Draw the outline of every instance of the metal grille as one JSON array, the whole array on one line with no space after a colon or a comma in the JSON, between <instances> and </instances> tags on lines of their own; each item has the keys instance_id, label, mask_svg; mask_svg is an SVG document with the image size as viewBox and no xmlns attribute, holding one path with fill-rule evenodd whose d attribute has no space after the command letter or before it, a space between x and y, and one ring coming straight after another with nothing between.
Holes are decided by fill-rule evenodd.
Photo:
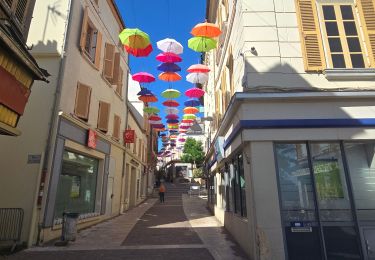
<instances>
[{"instance_id":1,"label":"metal grille","mask_svg":"<svg viewBox=\"0 0 375 260\"><path fill-rule=\"evenodd\" d=\"M12 7L13 1L14 0L5 0L5 2L9 7L10 9Z\"/></svg>"},{"instance_id":2,"label":"metal grille","mask_svg":"<svg viewBox=\"0 0 375 260\"><path fill-rule=\"evenodd\" d=\"M27 5L28 0L19 0L17 4L17 6L15 12L16 19L22 24L24 20L24 17Z\"/></svg>"},{"instance_id":3,"label":"metal grille","mask_svg":"<svg viewBox=\"0 0 375 260\"><path fill-rule=\"evenodd\" d=\"M23 217L24 213L23 209L19 208L0 208L0 241L19 241L20 239L21 232L22 228Z\"/></svg>"}]
</instances>

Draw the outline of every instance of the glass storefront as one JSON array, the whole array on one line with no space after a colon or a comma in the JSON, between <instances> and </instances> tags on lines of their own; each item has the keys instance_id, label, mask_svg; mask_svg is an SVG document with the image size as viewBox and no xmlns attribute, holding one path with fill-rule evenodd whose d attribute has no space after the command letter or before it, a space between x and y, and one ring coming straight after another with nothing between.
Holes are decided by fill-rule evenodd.
<instances>
[{"instance_id":1,"label":"glass storefront","mask_svg":"<svg viewBox=\"0 0 375 260\"><path fill-rule=\"evenodd\" d=\"M373 213L368 213L370 207L374 206L370 180L374 175L374 146L370 144L334 142L308 142L304 143L281 143L275 144L275 151L277 164L281 209L288 259L362 259L360 242L359 225L356 218L361 219L359 211L363 210L367 212L361 215L368 217Z\"/></svg>"},{"instance_id":2,"label":"glass storefront","mask_svg":"<svg viewBox=\"0 0 375 260\"><path fill-rule=\"evenodd\" d=\"M64 150L62 166L57 192L55 208L55 214L54 212L55 219L61 218L64 212L74 212L82 214L91 213L95 212L96 192L99 160L97 159L70 151Z\"/></svg>"}]
</instances>

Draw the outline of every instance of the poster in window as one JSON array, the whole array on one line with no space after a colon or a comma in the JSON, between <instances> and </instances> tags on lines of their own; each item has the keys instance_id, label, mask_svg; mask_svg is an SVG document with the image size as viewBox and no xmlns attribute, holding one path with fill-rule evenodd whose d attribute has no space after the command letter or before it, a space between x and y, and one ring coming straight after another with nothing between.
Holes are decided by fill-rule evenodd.
<instances>
[{"instance_id":1,"label":"poster in window","mask_svg":"<svg viewBox=\"0 0 375 260\"><path fill-rule=\"evenodd\" d=\"M71 190L70 193L70 197L73 198L78 198L80 197L80 193L81 177L79 176L72 176L71 180L72 180Z\"/></svg>"},{"instance_id":2,"label":"poster in window","mask_svg":"<svg viewBox=\"0 0 375 260\"><path fill-rule=\"evenodd\" d=\"M337 159L320 159L314 161L314 171L316 183L316 188L320 199L339 199L344 198L344 192L341 179L340 173L340 169L339 164Z\"/></svg>"}]
</instances>

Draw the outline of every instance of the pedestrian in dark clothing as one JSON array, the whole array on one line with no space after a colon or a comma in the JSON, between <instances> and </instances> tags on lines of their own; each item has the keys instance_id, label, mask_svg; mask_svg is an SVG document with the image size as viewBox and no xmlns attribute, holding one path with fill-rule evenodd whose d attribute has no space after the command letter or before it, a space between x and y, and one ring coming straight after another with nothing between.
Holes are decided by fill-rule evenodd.
<instances>
[{"instance_id":1,"label":"pedestrian in dark clothing","mask_svg":"<svg viewBox=\"0 0 375 260\"><path fill-rule=\"evenodd\" d=\"M159 188L159 190L160 202L163 203L164 203L164 197L166 189L163 183L162 182Z\"/></svg>"}]
</instances>

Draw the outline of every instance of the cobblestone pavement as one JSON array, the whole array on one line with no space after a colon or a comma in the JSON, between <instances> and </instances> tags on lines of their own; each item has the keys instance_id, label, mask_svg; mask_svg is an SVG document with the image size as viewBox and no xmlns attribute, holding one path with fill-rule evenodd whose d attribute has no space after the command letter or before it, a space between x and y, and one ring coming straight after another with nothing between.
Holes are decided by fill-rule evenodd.
<instances>
[{"instance_id":1,"label":"cobblestone pavement","mask_svg":"<svg viewBox=\"0 0 375 260\"><path fill-rule=\"evenodd\" d=\"M47 246L31 248L7 258L8 259L46 260L51 259L55 260L76 259L134 259L151 260L160 259L166 260L178 259L187 260L193 259L206 260L221 259L225 260L246 259L245 255L218 221L206 209L207 200L195 196L190 198L187 194L188 185L184 184L177 185L167 183L167 190L164 203L160 203L156 198L151 198L137 207L111 220L104 222L82 231L78 235L77 240L64 247Z\"/></svg>"}]
</instances>

